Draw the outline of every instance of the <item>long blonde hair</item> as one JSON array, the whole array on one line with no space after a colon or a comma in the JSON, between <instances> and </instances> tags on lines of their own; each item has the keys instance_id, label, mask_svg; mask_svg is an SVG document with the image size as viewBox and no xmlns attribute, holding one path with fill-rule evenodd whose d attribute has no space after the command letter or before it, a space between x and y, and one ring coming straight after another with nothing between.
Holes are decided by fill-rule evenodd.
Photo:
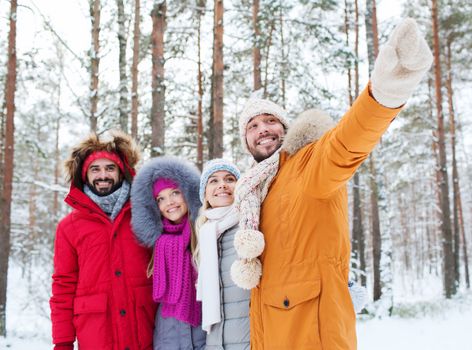
<instances>
[{"instance_id":1,"label":"long blonde hair","mask_svg":"<svg viewBox=\"0 0 472 350\"><path fill-rule=\"evenodd\" d=\"M196 220L195 223L195 244L192 251L193 262L196 268L197 267L198 268L200 262L199 249L199 236L201 227L206 223L208 219L207 218L204 214L205 210L206 210L212 207L211 206L206 198L205 198L202 206L199 211L199 215Z\"/></svg>"}]
</instances>

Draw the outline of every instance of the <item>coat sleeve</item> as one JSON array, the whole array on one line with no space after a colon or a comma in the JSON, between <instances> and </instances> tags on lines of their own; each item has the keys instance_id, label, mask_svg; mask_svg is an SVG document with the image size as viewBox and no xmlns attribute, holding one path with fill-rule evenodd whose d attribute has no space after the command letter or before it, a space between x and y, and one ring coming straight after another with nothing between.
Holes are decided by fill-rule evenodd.
<instances>
[{"instance_id":1,"label":"coat sleeve","mask_svg":"<svg viewBox=\"0 0 472 350\"><path fill-rule=\"evenodd\" d=\"M50 300L53 344L72 344L75 340L75 328L73 324L73 306L78 277L78 258L76 250L68 238L68 228L70 229L71 225L65 225L63 220L58 226L55 239L54 254L54 269L52 287L52 296Z\"/></svg>"},{"instance_id":2,"label":"coat sleeve","mask_svg":"<svg viewBox=\"0 0 472 350\"><path fill-rule=\"evenodd\" d=\"M391 109L380 105L371 95L367 87L356 100L337 125L323 136L319 141L304 148L300 152L305 152L300 159L305 163L304 182L305 190L317 198L323 199L328 197L348 181L379 141L382 135L402 108Z\"/></svg>"}]
</instances>

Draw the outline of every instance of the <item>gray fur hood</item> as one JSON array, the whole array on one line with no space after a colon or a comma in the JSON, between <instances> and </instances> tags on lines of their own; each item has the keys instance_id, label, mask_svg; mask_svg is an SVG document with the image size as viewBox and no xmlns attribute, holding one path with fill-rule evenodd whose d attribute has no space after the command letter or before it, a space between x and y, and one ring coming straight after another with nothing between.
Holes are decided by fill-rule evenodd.
<instances>
[{"instance_id":1,"label":"gray fur hood","mask_svg":"<svg viewBox=\"0 0 472 350\"><path fill-rule=\"evenodd\" d=\"M310 143L318 140L329 130L335 126L335 123L331 117L324 111L317 109L309 109L299 114L292 124L289 127L285 136L281 149L291 155L295 154L300 149Z\"/></svg>"},{"instance_id":2,"label":"gray fur hood","mask_svg":"<svg viewBox=\"0 0 472 350\"><path fill-rule=\"evenodd\" d=\"M190 162L181 158L166 156L151 159L140 169L134 179L131 191L132 219L131 221L134 232L139 242L144 245L149 247L153 247L157 239L162 234L162 225L161 216L155 200L152 193L152 187L155 181L160 178L166 178L171 179L177 183L185 198L189 209L190 219L193 224L197 216L201 203L199 199L199 188L200 174L197 168Z\"/></svg>"}]
</instances>

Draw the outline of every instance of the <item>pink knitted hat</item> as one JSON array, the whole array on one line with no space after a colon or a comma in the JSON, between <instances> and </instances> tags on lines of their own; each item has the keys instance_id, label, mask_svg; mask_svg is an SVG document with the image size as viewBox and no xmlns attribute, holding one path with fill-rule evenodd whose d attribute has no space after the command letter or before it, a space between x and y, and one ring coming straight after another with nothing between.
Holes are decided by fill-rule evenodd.
<instances>
[{"instance_id":1,"label":"pink knitted hat","mask_svg":"<svg viewBox=\"0 0 472 350\"><path fill-rule=\"evenodd\" d=\"M174 189L179 187L172 179L164 178L159 178L154 182L153 187L153 196L154 198L158 196L161 191L168 188Z\"/></svg>"}]
</instances>

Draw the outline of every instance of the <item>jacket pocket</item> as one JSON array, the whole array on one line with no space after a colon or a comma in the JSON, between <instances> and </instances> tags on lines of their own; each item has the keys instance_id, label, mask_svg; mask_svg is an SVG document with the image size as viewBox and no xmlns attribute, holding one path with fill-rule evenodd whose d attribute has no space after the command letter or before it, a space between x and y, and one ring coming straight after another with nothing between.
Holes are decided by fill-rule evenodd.
<instances>
[{"instance_id":1,"label":"jacket pocket","mask_svg":"<svg viewBox=\"0 0 472 350\"><path fill-rule=\"evenodd\" d=\"M262 318L264 333L264 348L275 349L317 349L321 347L318 322L320 285L320 281L301 282L274 287L267 287L262 290Z\"/></svg>"},{"instance_id":2,"label":"jacket pocket","mask_svg":"<svg viewBox=\"0 0 472 350\"><path fill-rule=\"evenodd\" d=\"M99 294L76 297L74 301L74 323L78 342L80 349L109 349L112 345L111 319L108 319L107 314L107 294L103 293Z\"/></svg>"},{"instance_id":3,"label":"jacket pocket","mask_svg":"<svg viewBox=\"0 0 472 350\"><path fill-rule=\"evenodd\" d=\"M140 349L151 349L152 347L154 325L155 323L155 316L157 305L152 299L152 286L144 286L140 287L134 288L135 304L137 335Z\"/></svg>"}]
</instances>

